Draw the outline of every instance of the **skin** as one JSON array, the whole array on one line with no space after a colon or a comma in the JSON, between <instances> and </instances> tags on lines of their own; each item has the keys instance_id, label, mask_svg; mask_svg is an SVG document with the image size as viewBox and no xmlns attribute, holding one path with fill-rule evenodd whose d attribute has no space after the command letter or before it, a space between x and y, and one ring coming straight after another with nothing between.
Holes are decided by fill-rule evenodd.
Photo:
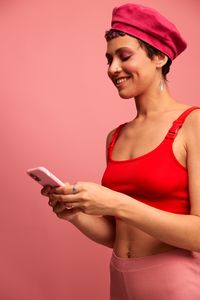
<instances>
[{"instance_id":1,"label":"skin","mask_svg":"<svg viewBox=\"0 0 200 300\"><path fill-rule=\"evenodd\" d=\"M124 258L145 256L167 251L176 248L180 248L200 252L200 187L198 179L200 175L200 110L195 110L186 119L173 144L173 151L177 160L188 169L189 192L191 207L190 215L181 215L167 212L151 207L128 196L91 182L80 182L76 184L77 193L73 194L73 185L66 183L65 187L53 189L47 186L42 190L42 194L49 197L49 204L57 216L72 223L86 236L98 243L114 248L116 255ZM124 99L134 99L137 112L136 117L123 128L113 150L112 159L117 160L125 160L138 157L152 150L159 145L164 138L173 121L189 106L175 100L170 94L166 83L162 77L161 69L168 59L165 55L156 56L152 59L148 58L144 49L140 47L138 42L135 38L128 36L114 38L108 42L106 54L108 61L108 75L115 85L117 77L118 78L125 77L129 79L116 87L120 97ZM108 145L115 130L107 136L107 145ZM160 90L161 79L164 83L164 90Z\"/></svg>"}]
</instances>

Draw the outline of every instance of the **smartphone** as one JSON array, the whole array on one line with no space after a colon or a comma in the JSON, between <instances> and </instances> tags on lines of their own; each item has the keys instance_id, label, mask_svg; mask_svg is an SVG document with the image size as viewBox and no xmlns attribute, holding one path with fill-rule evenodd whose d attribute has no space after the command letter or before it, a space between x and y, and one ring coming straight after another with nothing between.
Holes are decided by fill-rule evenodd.
<instances>
[{"instance_id":1,"label":"smartphone","mask_svg":"<svg viewBox=\"0 0 200 300\"><path fill-rule=\"evenodd\" d=\"M56 187L62 186L66 185L53 174L47 169L44 167L35 167L37 168L28 169L27 172L28 175L41 185L43 186L47 186Z\"/></svg>"}]
</instances>

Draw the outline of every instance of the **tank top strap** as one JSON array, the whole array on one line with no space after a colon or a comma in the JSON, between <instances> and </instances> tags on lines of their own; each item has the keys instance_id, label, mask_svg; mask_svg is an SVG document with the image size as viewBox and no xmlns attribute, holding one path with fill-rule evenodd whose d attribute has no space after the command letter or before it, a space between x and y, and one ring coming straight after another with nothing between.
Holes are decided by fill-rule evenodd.
<instances>
[{"instance_id":1,"label":"tank top strap","mask_svg":"<svg viewBox=\"0 0 200 300\"><path fill-rule=\"evenodd\" d=\"M184 122L187 117L192 111L196 109L200 109L200 107L196 106L192 106L194 107L191 107L182 113L173 123L173 124L169 130L165 138L174 140L177 135L179 130L182 126Z\"/></svg>"},{"instance_id":2,"label":"tank top strap","mask_svg":"<svg viewBox=\"0 0 200 300\"><path fill-rule=\"evenodd\" d=\"M110 143L108 146L108 156L110 159L112 151L112 150L119 135L121 130L127 123L128 122L124 123L118 126L113 135Z\"/></svg>"}]
</instances>

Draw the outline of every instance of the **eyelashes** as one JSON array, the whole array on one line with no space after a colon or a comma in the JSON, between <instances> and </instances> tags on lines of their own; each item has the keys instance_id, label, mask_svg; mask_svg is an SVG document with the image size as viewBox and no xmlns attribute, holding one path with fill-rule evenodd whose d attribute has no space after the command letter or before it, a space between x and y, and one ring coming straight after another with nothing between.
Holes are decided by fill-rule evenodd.
<instances>
[{"instance_id":1,"label":"eyelashes","mask_svg":"<svg viewBox=\"0 0 200 300\"><path fill-rule=\"evenodd\" d=\"M131 55L123 57L120 59L123 61L127 61L131 56Z\"/></svg>"},{"instance_id":2,"label":"eyelashes","mask_svg":"<svg viewBox=\"0 0 200 300\"><path fill-rule=\"evenodd\" d=\"M128 60L132 55L127 56L121 57L120 56L120 60L123 62ZM107 61L107 65L111 65L113 60L112 59L108 59Z\"/></svg>"}]
</instances>

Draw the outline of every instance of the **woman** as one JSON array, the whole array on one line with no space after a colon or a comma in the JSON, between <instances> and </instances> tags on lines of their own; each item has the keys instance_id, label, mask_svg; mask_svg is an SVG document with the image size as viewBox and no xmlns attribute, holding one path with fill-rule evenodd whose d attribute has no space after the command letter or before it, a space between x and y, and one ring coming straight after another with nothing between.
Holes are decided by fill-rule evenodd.
<instances>
[{"instance_id":1,"label":"woman","mask_svg":"<svg viewBox=\"0 0 200 300\"><path fill-rule=\"evenodd\" d=\"M112 21L112 28L106 34L107 46L108 74L118 91L121 98L127 99L134 98L137 111L136 117L130 122L121 125L109 134L107 140L107 167L103 176L102 185L85 182L79 182L73 186L67 183L65 187L53 189L47 187L42 190L43 194L49 196L49 203L58 217L68 220L89 238L113 249L110 267L111 273L111 300L145 300L150 299L173 300L200 299L200 233L200 187L199 183L200 173L200 112L197 107L192 107L179 102L171 96L167 86L166 75L173 60L186 48L186 44L175 26L153 9L133 4L125 4L113 10Z\"/></svg>"}]
</instances>

